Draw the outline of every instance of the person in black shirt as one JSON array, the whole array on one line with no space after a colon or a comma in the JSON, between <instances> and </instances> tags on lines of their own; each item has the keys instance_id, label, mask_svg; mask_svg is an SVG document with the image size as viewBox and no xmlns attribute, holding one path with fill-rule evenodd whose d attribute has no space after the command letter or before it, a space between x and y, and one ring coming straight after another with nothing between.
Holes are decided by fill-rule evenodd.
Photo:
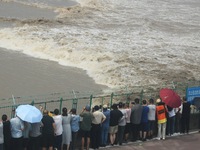
<instances>
[{"instance_id":1,"label":"person in black shirt","mask_svg":"<svg viewBox=\"0 0 200 150\"><path fill-rule=\"evenodd\" d=\"M188 134L189 133L189 129L190 117L190 109L191 111L190 107L191 105L189 101L188 103L185 97L183 97L182 109L181 122L181 133L184 133L182 134L187 133Z\"/></svg>"},{"instance_id":2,"label":"person in black shirt","mask_svg":"<svg viewBox=\"0 0 200 150\"><path fill-rule=\"evenodd\" d=\"M110 125L109 129L110 137L110 142L113 147L116 138L116 134L118 131L118 123L123 116L122 112L119 110L118 111L118 107L117 104L113 104L112 106L112 110L110 112L110 122L109 127Z\"/></svg>"},{"instance_id":3,"label":"person in black shirt","mask_svg":"<svg viewBox=\"0 0 200 150\"><path fill-rule=\"evenodd\" d=\"M44 150L48 148L50 149L48 150L53 150L54 139L54 135L55 123L52 117L48 115L48 111L46 110L44 110L43 113L44 117L43 115L42 122L42 147L43 147L42 149Z\"/></svg>"},{"instance_id":4,"label":"person in black shirt","mask_svg":"<svg viewBox=\"0 0 200 150\"><path fill-rule=\"evenodd\" d=\"M8 119L6 114L4 114L3 116L2 114L3 128L4 142L3 146L5 147L2 149L7 150L11 150L11 145L10 147L11 143L11 130L10 121Z\"/></svg>"}]
</instances>

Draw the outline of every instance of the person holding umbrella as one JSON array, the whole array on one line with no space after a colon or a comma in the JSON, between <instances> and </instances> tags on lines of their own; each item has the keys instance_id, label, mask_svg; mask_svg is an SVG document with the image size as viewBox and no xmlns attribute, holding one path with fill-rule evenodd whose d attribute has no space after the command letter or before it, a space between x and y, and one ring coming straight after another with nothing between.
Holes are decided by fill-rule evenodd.
<instances>
[{"instance_id":1,"label":"person holding umbrella","mask_svg":"<svg viewBox=\"0 0 200 150\"><path fill-rule=\"evenodd\" d=\"M22 150L23 148L23 135L22 131L24 130L24 123L16 114L16 117L11 119L10 121L11 127L11 146L12 148L10 149L17 150Z\"/></svg>"}]
</instances>

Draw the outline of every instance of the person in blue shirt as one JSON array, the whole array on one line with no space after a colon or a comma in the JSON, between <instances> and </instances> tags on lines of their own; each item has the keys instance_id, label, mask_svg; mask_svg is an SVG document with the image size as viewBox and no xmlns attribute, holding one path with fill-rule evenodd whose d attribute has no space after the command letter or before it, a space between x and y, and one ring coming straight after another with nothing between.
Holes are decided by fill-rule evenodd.
<instances>
[{"instance_id":1,"label":"person in blue shirt","mask_svg":"<svg viewBox=\"0 0 200 150\"><path fill-rule=\"evenodd\" d=\"M76 141L79 129L80 116L76 114L76 109L74 108L72 109L71 110L72 116L71 120L71 124L72 136L72 140L70 146L71 144L71 150L75 150L76 148Z\"/></svg>"},{"instance_id":2,"label":"person in blue shirt","mask_svg":"<svg viewBox=\"0 0 200 150\"><path fill-rule=\"evenodd\" d=\"M145 141L146 141L146 136L148 129L148 119L149 107L147 106L147 102L148 101L144 100L143 99L142 104L143 107L141 120L140 131L140 140Z\"/></svg>"},{"instance_id":3,"label":"person in blue shirt","mask_svg":"<svg viewBox=\"0 0 200 150\"><path fill-rule=\"evenodd\" d=\"M101 143L102 141L101 146L104 147L106 146L108 141L107 142L108 136L109 127L110 113L110 109L109 111L107 105L103 105L103 113L106 117L106 120L102 123L101 130L101 139L102 137L101 141Z\"/></svg>"}]
</instances>

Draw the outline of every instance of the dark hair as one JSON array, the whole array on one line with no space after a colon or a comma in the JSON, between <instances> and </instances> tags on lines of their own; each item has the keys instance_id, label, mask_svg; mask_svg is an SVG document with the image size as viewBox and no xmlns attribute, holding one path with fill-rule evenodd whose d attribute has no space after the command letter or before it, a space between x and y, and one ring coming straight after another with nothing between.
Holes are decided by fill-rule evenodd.
<instances>
[{"instance_id":1,"label":"dark hair","mask_svg":"<svg viewBox=\"0 0 200 150\"><path fill-rule=\"evenodd\" d=\"M136 104L139 104L139 100L140 102L139 98L137 98L134 100Z\"/></svg>"},{"instance_id":2,"label":"dark hair","mask_svg":"<svg viewBox=\"0 0 200 150\"><path fill-rule=\"evenodd\" d=\"M2 120L5 121L7 120L7 115L5 114L2 115Z\"/></svg>"},{"instance_id":3,"label":"dark hair","mask_svg":"<svg viewBox=\"0 0 200 150\"><path fill-rule=\"evenodd\" d=\"M148 101L144 100L143 99L142 104L147 104L147 102Z\"/></svg>"},{"instance_id":4,"label":"dark hair","mask_svg":"<svg viewBox=\"0 0 200 150\"><path fill-rule=\"evenodd\" d=\"M167 105L167 107L168 111L172 111L173 109L173 108Z\"/></svg>"},{"instance_id":5,"label":"dark hair","mask_svg":"<svg viewBox=\"0 0 200 150\"><path fill-rule=\"evenodd\" d=\"M118 104L113 104L112 107L112 109L116 110L117 108L118 110L117 105Z\"/></svg>"},{"instance_id":6,"label":"dark hair","mask_svg":"<svg viewBox=\"0 0 200 150\"><path fill-rule=\"evenodd\" d=\"M62 110L62 115L64 116L68 116L67 109L65 106Z\"/></svg>"},{"instance_id":7,"label":"dark hair","mask_svg":"<svg viewBox=\"0 0 200 150\"><path fill-rule=\"evenodd\" d=\"M95 105L94 108L95 111L99 110L99 106L97 105Z\"/></svg>"},{"instance_id":8,"label":"dark hair","mask_svg":"<svg viewBox=\"0 0 200 150\"><path fill-rule=\"evenodd\" d=\"M154 104L154 99L151 98L149 101L150 104Z\"/></svg>"},{"instance_id":9,"label":"dark hair","mask_svg":"<svg viewBox=\"0 0 200 150\"><path fill-rule=\"evenodd\" d=\"M182 99L184 100L182 101L187 101L186 97L184 95Z\"/></svg>"},{"instance_id":10,"label":"dark hair","mask_svg":"<svg viewBox=\"0 0 200 150\"><path fill-rule=\"evenodd\" d=\"M123 107L123 103L121 102L120 101L118 105L120 109L121 108Z\"/></svg>"},{"instance_id":11,"label":"dark hair","mask_svg":"<svg viewBox=\"0 0 200 150\"><path fill-rule=\"evenodd\" d=\"M72 114L76 114L76 109L74 108L72 108L71 111Z\"/></svg>"},{"instance_id":12,"label":"dark hair","mask_svg":"<svg viewBox=\"0 0 200 150\"><path fill-rule=\"evenodd\" d=\"M55 109L54 112L55 115L58 115L59 114L59 110L57 109Z\"/></svg>"}]
</instances>

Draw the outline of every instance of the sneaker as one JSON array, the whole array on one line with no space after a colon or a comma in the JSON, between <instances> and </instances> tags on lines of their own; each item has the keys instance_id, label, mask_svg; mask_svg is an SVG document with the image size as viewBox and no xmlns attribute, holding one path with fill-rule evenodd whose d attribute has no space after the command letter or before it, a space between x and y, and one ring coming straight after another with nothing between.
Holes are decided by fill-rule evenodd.
<instances>
[{"instance_id":1,"label":"sneaker","mask_svg":"<svg viewBox=\"0 0 200 150\"><path fill-rule=\"evenodd\" d=\"M156 138L157 140L161 140L161 138Z\"/></svg>"}]
</instances>

